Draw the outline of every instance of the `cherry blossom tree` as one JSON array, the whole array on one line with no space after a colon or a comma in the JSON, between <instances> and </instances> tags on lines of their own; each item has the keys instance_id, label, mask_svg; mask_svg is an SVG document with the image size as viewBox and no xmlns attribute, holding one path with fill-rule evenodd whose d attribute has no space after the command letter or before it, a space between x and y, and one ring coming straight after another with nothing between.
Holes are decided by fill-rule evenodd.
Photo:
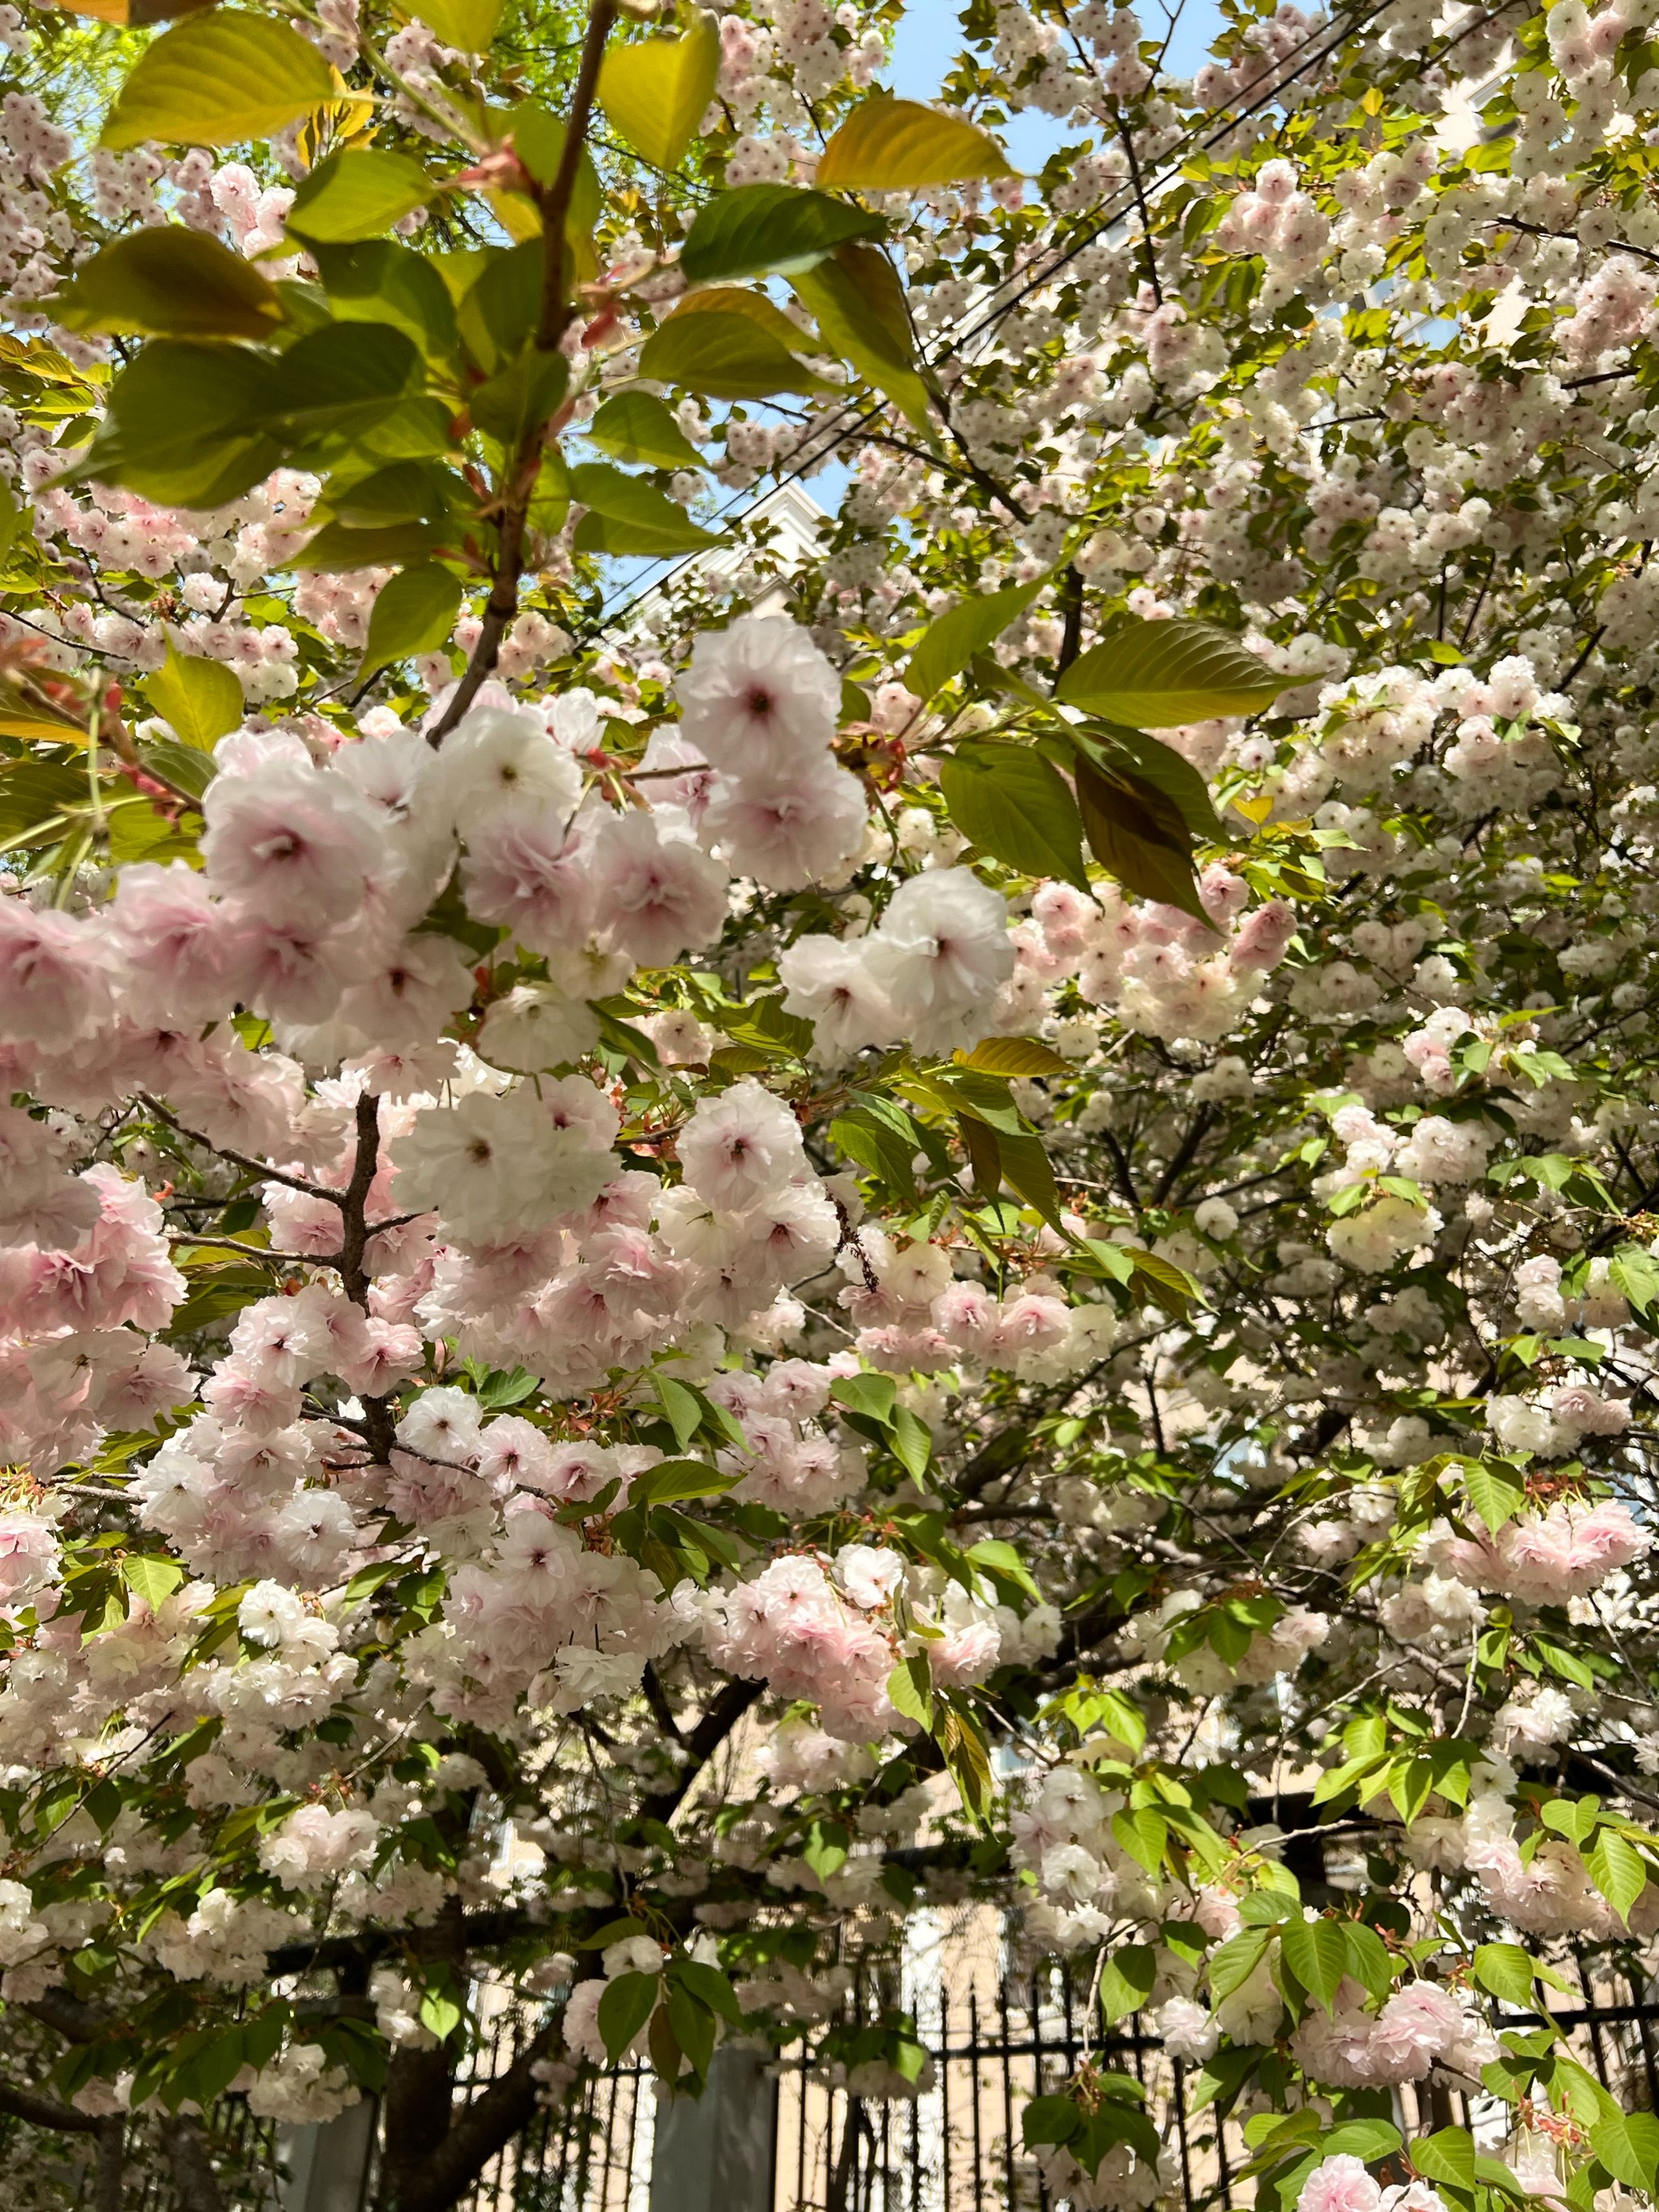
<instances>
[{"instance_id":1,"label":"cherry blossom tree","mask_svg":"<svg viewBox=\"0 0 1659 2212\"><path fill-rule=\"evenodd\" d=\"M1490 2212L1535 2193L1605 2212L1659 2183L1659 2133L1623 2114L1547 2021L1565 1944L1632 1944L1659 1929L1659 1653L1649 1570L1659 1234L1654 393L1659 387L1656 5L1236 7L1190 82L1128 7L973 3L936 103L883 89L896 4L758 0L726 16L599 0L580 15L477 0L196 7L87 0L92 21L1 6L0 344L0 2113L41 2205L76 2159L104 2212L155 2161L191 2212L240 2200L220 2100L304 2122L382 2096L381 2212L445 2212L537 2113L630 2051L695 2096L722 2037L761 2037L877 2098L915 2094L926 2057L909 2020L848 2021L846 1962L890 1950L918 1902L977 1896L1081 1978L1098 2025L1146 2011L1216 2114L1246 2118L1262 2212ZM1024 2116L1051 2193L1084 2209L1148 2206L1176 2187L1155 2117L1097 2063ZM520 1992L536 2032L487 2088L456 2092L484 1980ZM817 560L783 558L759 489L842 473ZM1299 1826L1352 1861L1346 1884L1305 1897L1283 1846ZM1490 2140L1433 2121L1461 2086L1509 2113ZM1003 134L1016 112L1048 118L1056 151L1021 175Z\"/></svg>"}]
</instances>

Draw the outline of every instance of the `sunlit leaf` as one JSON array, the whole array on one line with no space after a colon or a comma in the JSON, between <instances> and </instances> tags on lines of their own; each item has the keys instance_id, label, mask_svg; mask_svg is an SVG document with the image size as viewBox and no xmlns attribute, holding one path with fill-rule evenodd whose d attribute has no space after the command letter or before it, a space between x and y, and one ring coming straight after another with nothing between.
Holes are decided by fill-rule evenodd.
<instances>
[{"instance_id":1,"label":"sunlit leaf","mask_svg":"<svg viewBox=\"0 0 1659 2212\"><path fill-rule=\"evenodd\" d=\"M212 146L267 140L335 94L333 74L321 52L283 19L220 7L178 24L149 46L128 76L106 120L100 143L118 152L151 142Z\"/></svg>"},{"instance_id":2,"label":"sunlit leaf","mask_svg":"<svg viewBox=\"0 0 1659 2212\"><path fill-rule=\"evenodd\" d=\"M599 99L608 119L632 149L662 170L674 169L691 143L714 93L720 58L719 20L711 12L699 9L684 35L678 39L652 38L629 44L611 44L599 75Z\"/></svg>"},{"instance_id":3,"label":"sunlit leaf","mask_svg":"<svg viewBox=\"0 0 1659 2212\"><path fill-rule=\"evenodd\" d=\"M1204 621L1152 621L1126 617L1119 628L1082 655L1063 676L1056 690L1057 699L1141 730L1169 727L1216 717L1246 716L1262 711L1293 679L1276 675L1226 631Z\"/></svg>"},{"instance_id":4,"label":"sunlit leaf","mask_svg":"<svg viewBox=\"0 0 1659 2212\"><path fill-rule=\"evenodd\" d=\"M977 126L929 106L877 93L856 107L833 136L817 165L816 181L820 188L887 191L920 188L1014 174L997 143Z\"/></svg>"},{"instance_id":5,"label":"sunlit leaf","mask_svg":"<svg viewBox=\"0 0 1659 2212\"><path fill-rule=\"evenodd\" d=\"M204 232L170 223L144 228L115 240L80 267L71 283L51 305L55 319L65 328L82 332L126 332L198 337L268 338L284 317L282 297L253 265Z\"/></svg>"}]
</instances>

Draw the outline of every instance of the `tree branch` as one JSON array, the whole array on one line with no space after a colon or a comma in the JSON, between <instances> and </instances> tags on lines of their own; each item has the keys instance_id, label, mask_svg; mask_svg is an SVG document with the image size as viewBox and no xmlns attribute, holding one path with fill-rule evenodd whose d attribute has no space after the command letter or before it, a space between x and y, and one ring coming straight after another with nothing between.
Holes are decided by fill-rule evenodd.
<instances>
[{"instance_id":1,"label":"tree branch","mask_svg":"<svg viewBox=\"0 0 1659 2212\"><path fill-rule=\"evenodd\" d=\"M0 2112L37 2127L70 2133L96 2135L103 2126L101 2119L37 2091L0 2081Z\"/></svg>"},{"instance_id":2,"label":"tree branch","mask_svg":"<svg viewBox=\"0 0 1659 2212\"><path fill-rule=\"evenodd\" d=\"M544 243L543 288L534 346L540 354L556 353L574 312L574 302L566 297L567 249L566 226L593 106L606 39L616 18L616 0L592 0L559 164L551 185L538 197ZM528 508L540 466L546 424L538 423L525 435L514 457L498 527L498 549L492 587L473 653L451 700L428 737L434 750L466 714L481 687L496 666L502 636L517 613L519 585L523 571Z\"/></svg>"},{"instance_id":3,"label":"tree branch","mask_svg":"<svg viewBox=\"0 0 1659 2212\"><path fill-rule=\"evenodd\" d=\"M161 2122L161 2138L171 2167L182 2212L225 2212L224 2198L211 2160L207 2133L201 2122L183 2113L166 2116Z\"/></svg>"}]
</instances>

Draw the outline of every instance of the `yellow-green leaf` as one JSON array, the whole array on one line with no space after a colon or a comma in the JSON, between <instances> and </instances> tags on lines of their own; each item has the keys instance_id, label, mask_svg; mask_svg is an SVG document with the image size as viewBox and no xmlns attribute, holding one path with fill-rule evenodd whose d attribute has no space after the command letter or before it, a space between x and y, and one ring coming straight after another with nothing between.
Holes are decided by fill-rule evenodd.
<instances>
[{"instance_id":1,"label":"yellow-green leaf","mask_svg":"<svg viewBox=\"0 0 1659 2212\"><path fill-rule=\"evenodd\" d=\"M720 64L720 43L717 17L707 10L697 10L688 32L679 39L658 38L613 46L606 52L599 79L599 99L609 121L632 149L662 170L674 169L692 142L713 94Z\"/></svg>"},{"instance_id":2,"label":"yellow-green leaf","mask_svg":"<svg viewBox=\"0 0 1659 2212\"><path fill-rule=\"evenodd\" d=\"M300 186L284 223L289 231L308 243L340 244L368 240L380 235L432 198L439 188L415 161L391 150L367 148L341 150L318 166Z\"/></svg>"},{"instance_id":3,"label":"yellow-green leaf","mask_svg":"<svg viewBox=\"0 0 1659 2212\"><path fill-rule=\"evenodd\" d=\"M362 674L367 675L391 663L441 647L449 638L460 607L464 589L459 577L437 562L427 562L401 570L380 590L372 610Z\"/></svg>"},{"instance_id":4,"label":"yellow-green leaf","mask_svg":"<svg viewBox=\"0 0 1659 2212\"><path fill-rule=\"evenodd\" d=\"M688 283L700 283L775 273L789 275L814 266L845 241L880 234L880 218L823 193L778 184L757 183L720 192L699 212L682 248L679 266Z\"/></svg>"},{"instance_id":5,"label":"yellow-green leaf","mask_svg":"<svg viewBox=\"0 0 1659 2212\"><path fill-rule=\"evenodd\" d=\"M976 179L992 179L1015 174L998 143L979 127L932 106L878 93L853 111L831 138L818 163L815 179L819 188L888 191L925 188Z\"/></svg>"},{"instance_id":6,"label":"yellow-green leaf","mask_svg":"<svg viewBox=\"0 0 1659 2212\"><path fill-rule=\"evenodd\" d=\"M422 0L417 13L443 43L463 52L475 54L488 52L501 15L501 0Z\"/></svg>"},{"instance_id":7,"label":"yellow-green leaf","mask_svg":"<svg viewBox=\"0 0 1659 2212\"><path fill-rule=\"evenodd\" d=\"M905 670L906 687L924 701L928 700L1017 621L1043 586L1046 577L993 593L966 599L936 618L923 635Z\"/></svg>"},{"instance_id":8,"label":"yellow-green leaf","mask_svg":"<svg viewBox=\"0 0 1659 2212\"><path fill-rule=\"evenodd\" d=\"M673 316L647 340L639 357L641 375L702 395L725 399L754 399L787 392L809 393L825 389L824 381L805 368L775 335L746 315L710 313Z\"/></svg>"},{"instance_id":9,"label":"yellow-green leaf","mask_svg":"<svg viewBox=\"0 0 1659 2212\"><path fill-rule=\"evenodd\" d=\"M100 143L111 150L124 150L151 142L216 146L267 140L334 95L332 72L320 52L280 18L217 7L174 27L149 46L125 82L105 124Z\"/></svg>"},{"instance_id":10,"label":"yellow-green leaf","mask_svg":"<svg viewBox=\"0 0 1659 2212\"><path fill-rule=\"evenodd\" d=\"M1055 691L1060 701L1144 731L1224 716L1248 715L1261 711L1292 679L1277 675L1228 632L1207 622L1185 620L1152 621L1127 617L1106 638L1082 655L1065 674Z\"/></svg>"},{"instance_id":11,"label":"yellow-green leaf","mask_svg":"<svg viewBox=\"0 0 1659 2212\"><path fill-rule=\"evenodd\" d=\"M749 320L769 334L788 350L796 353L820 350L819 341L787 316L762 292L741 287L723 285L707 288L686 295L676 306L672 319L678 321L699 314L735 315Z\"/></svg>"},{"instance_id":12,"label":"yellow-green leaf","mask_svg":"<svg viewBox=\"0 0 1659 2212\"><path fill-rule=\"evenodd\" d=\"M582 464L569 471L572 496L590 510L578 524L574 543L577 550L625 554L663 554L701 550L720 542L717 535L692 522L685 510L646 478L632 476L607 464Z\"/></svg>"},{"instance_id":13,"label":"yellow-green leaf","mask_svg":"<svg viewBox=\"0 0 1659 2212\"><path fill-rule=\"evenodd\" d=\"M66 289L49 305L60 325L78 332L120 332L199 337L268 338L284 316L281 296L256 268L205 233L178 224L144 228L112 242L80 269Z\"/></svg>"},{"instance_id":14,"label":"yellow-green leaf","mask_svg":"<svg viewBox=\"0 0 1659 2212\"><path fill-rule=\"evenodd\" d=\"M841 355L867 380L898 407L915 428L926 434L931 428L927 386L918 373L902 287L890 261L875 247L853 243L839 246L834 256L791 280L799 299L815 317L827 349Z\"/></svg>"},{"instance_id":15,"label":"yellow-green leaf","mask_svg":"<svg viewBox=\"0 0 1659 2212\"><path fill-rule=\"evenodd\" d=\"M223 663L195 656L181 655L169 640L164 667L147 680L143 688L149 706L167 723L181 743L210 752L218 739L240 726L246 714L241 686L233 671Z\"/></svg>"},{"instance_id":16,"label":"yellow-green leaf","mask_svg":"<svg viewBox=\"0 0 1659 2212\"><path fill-rule=\"evenodd\" d=\"M702 466L702 457L679 428L672 412L660 399L641 392L629 391L615 394L603 404L587 428L589 441L621 460L674 469Z\"/></svg>"},{"instance_id":17,"label":"yellow-green leaf","mask_svg":"<svg viewBox=\"0 0 1659 2212\"><path fill-rule=\"evenodd\" d=\"M963 1065L981 1072L1017 1077L1030 1077L1067 1073L1071 1064L1048 1045L1025 1036L985 1038L969 1054L957 1056Z\"/></svg>"}]
</instances>

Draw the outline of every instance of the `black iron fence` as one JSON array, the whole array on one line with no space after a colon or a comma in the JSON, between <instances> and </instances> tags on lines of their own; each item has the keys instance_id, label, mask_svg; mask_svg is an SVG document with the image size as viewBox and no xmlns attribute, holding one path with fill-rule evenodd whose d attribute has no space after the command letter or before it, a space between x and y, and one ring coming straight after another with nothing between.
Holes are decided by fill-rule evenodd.
<instances>
[{"instance_id":1,"label":"black iron fence","mask_svg":"<svg viewBox=\"0 0 1659 2212\"><path fill-rule=\"evenodd\" d=\"M1026 1972L953 1982L949 1947L942 1947L939 1972L915 1987L914 1976L869 1978L847 2001L850 2019L872 2019L897 2002L911 2012L930 2062L913 2095L873 2095L868 2084L810 2071L787 2057L776 2069L775 2154L769 2212L1056 2212L1038 2163L1024 2148L1020 2121L1029 2099L1061 2086L1085 2054L1138 2080L1165 2146L1164 2195L1192 2212L1243 2212L1252 2191L1237 2179L1249 2155L1240 2127L1194 2093L1195 2068L1168 2054L1150 2018L1132 2018L1108 2034L1085 2033L1088 1990L1052 1963ZM658 2101L647 2068L629 2065L589 2082L547 2110L482 2180L468 2212L649 2212ZM1553 2015L1583 2062L1626 2108L1659 2110L1659 1963L1623 1953L1577 1954L1561 1964L1577 1973L1577 1991L1555 1997ZM1430 2083L1396 2091L1397 2118L1407 2136L1450 2124L1471 2126L1487 2148L1502 2148L1511 2115L1498 2099ZM473 2061L479 2082L509 2059L531 2025L505 2010Z\"/></svg>"},{"instance_id":2,"label":"black iron fence","mask_svg":"<svg viewBox=\"0 0 1659 2212\"><path fill-rule=\"evenodd\" d=\"M1060 2212L1022 2138L1021 2115L1030 2098L1060 2087L1086 2055L1139 2081L1165 2148L1162 2197L1191 2212L1245 2212L1251 2190L1237 2178L1248 2156L1240 2129L1194 2093L1194 2068L1168 2054L1150 2019L1133 2018L1109 2034L1088 2033L1089 1990L1053 1962L1012 1973L945 1940L898 1969L860 1978L843 2002L843 2018L854 2026L900 2006L912 2017L928 2062L911 2094L893 2097L859 2072L810 2070L787 2054L769 2073L774 2115L770 2199L728 2212ZM632 2064L550 2087L549 2105L489 2167L467 2200L465 2212L650 2212L660 2104L648 2067ZM1585 2064L1626 2108L1659 2111L1659 1960L1624 1950L1575 1953L1557 1965L1577 1976L1577 1990L1552 1996L1553 2016ZM234 2192L251 2211L290 2202L283 2172L297 2161L269 2124L251 2123L241 2099L227 2099L214 2114L215 2127L251 2189ZM540 2010L489 1987L479 1991L478 2032L456 2086L465 2099L507 2068L539 2024ZM1510 2114L1496 2099L1428 2083L1396 2091L1398 2118L1407 2135L1452 2123L1471 2126L1486 2148L1502 2148ZM136 2197L139 2212L175 2212L169 2191L152 2183Z\"/></svg>"}]
</instances>

